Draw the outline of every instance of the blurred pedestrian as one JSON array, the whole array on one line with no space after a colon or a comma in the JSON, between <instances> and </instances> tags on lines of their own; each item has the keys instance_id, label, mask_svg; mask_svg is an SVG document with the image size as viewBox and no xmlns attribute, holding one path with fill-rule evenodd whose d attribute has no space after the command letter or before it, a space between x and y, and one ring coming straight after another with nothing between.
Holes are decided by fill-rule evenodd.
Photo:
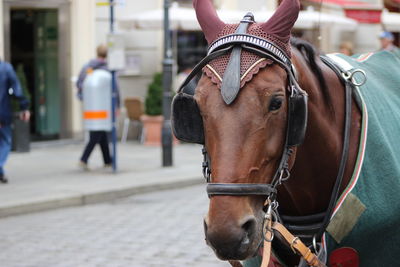
<instances>
[{"instance_id":1,"label":"blurred pedestrian","mask_svg":"<svg viewBox=\"0 0 400 267\"><path fill-rule=\"evenodd\" d=\"M17 99L21 110L20 114L20 118L25 121L29 121L30 118L29 103L28 99L23 94L21 85L13 68L12 65L7 62L0 60L0 183L7 183L8 179L5 175L4 166L11 148L12 136L11 126L12 120L11 98L13 97Z\"/></svg>"},{"instance_id":2,"label":"blurred pedestrian","mask_svg":"<svg viewBox=\"0 0 400 267\"><path fill-rule=\"evenodd\" d=\"M353 54L353 46L351 42L345 41L341 43L339 48L340 50L339 52L343 54L348 56L352 56Z\"/></svg>"},{"instance_id":3,"label":"blurred pedestrian","mask_svg":"<svg viewBox=\"0 0 400 267\"><path fill-rule=\"evenodd\" d=\"M384 51L388 51L393 53L400 57L400 49L394 45L394 36L391 32L385 31L380 33L379 37L381 45L381 46L380 50Z\"/></svg>"},{"instance_id":4,"label":"blurred pedestrian","mask_svg":"<svg viewBox=\"0 0 400 267\"><path fill-rule=\"evenodd\" d=\"M80 167L85 170L89 170L88 165L88 160L96 144L99 144L103 155L104 167L112 167L112 161L109 146L108 136L111 129L111 122L109 128L99 127L89 128L89 141L85 147L79 163ZM89 102L84 99L85 81L89 75L92 75L97 70L109 71L107 65L107 47L104 45L99 45L96 50L97 54L97 58L91 60L86 64L85 64L80 73L76 85L78 89L78 96L80 100L84 100L84 104ZM103 91L104 87L110 86L111 82L108 84L101 84L101 82L95 82L90 86L103 86L102 88L93 88L97 91L98 90L99 95L92 95L97 99L92 101L98 101L104 103L111 103L111 90L107 93L109 99L102 99L98 97ZM107 110L104 116L100 114L100 117L106 117L110 120L111 110ZM117 92L117 107L119 107L119 95ZM92 105L99 105L99 103L92 103ZM104 77L104 71L103 73L103 79ZM96 119L95 117L90 119Z\"/></svg>"}]
</instances>

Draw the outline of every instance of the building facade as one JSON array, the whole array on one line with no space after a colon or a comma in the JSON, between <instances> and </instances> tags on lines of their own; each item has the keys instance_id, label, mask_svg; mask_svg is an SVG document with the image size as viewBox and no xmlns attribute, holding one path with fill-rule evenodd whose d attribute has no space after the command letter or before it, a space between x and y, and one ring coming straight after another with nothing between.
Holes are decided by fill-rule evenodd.
<instances>
[{"instance_id":1,"label":"building facade","mask_svg":"<svg viewBox=\"0 0 400 267\"><path fill-rule=\"evenodd\" d=\"M80 104L75 95L72 76L77 73L84 62L94 55L95 37L95 0L38 0L34 1L28 0L1 0L0 5L0 13L3 24L0 33L0 56L13 64L14 68L18 69L19 78L26 81L23 85L28 93L31 100L32 119L31 124L31 133L34 140L69 138L80 132L82 128Z\"/></svg>"},{"instance_id":2,"label":"building facade","mask_svg":"<svg viewBox=\"0 0 400 267\"><path fill-rule=\"evenodd\" d=\"M0 0L0 18L4 25L0 29L0 57L11 62L24 78L32 103L32 112L31 133L34 138L41 139L69 138L81 135L83 130L81 102L77 99L74 83L82 65L95 56L95 47L99 44L108 43L109 23L109 6L105 5L106 0ZM163 45L162 27L155 29L125 29L118 24L118 19L155 10L162 10L164 0L116 0L115 12L116 18L116 33L123 38L126 66L118 73L121 101L127 97L139 97L144 101L148 86L154 73L162 71ZM356 0L352 1L324 0L322 6L319 0L302 0L302 8L307 9L310 5L316 10L343 17L350 17L357 20L357 26L353 31L332 25L317 24L309 28L296 27L293 33L307 39L326 52L338 51L341 42L349 41L354 44L356 52L373 51L379 49L378 34L385 27L379 19L383 7L387 7L392 12L398 11L398 0ZM176 29L170 32L173 40L173 56L176 62L174 72L179 72L188 65L194 65L206 52L206 43L201 31ZM215 5L222 10L238 11L244 14L248 11L274 10L278 1L254 0L214 0ZM173 0L183 7L192 7L192 0Z\"/></svg>"}]
</instances>

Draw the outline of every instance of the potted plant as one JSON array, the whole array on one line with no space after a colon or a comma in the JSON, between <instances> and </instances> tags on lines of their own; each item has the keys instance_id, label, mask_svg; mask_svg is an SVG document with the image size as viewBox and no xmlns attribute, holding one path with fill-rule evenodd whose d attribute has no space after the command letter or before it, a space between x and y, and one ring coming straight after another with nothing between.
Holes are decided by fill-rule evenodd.
<instances>
[{"instance_id":1,"label":"potted plant","mask_svg":"<svg viewBox=\"0 0 400 267\"><path fill-rule=\"evenodd\" d=\"M145 114L141 116L141 120L143 124L145 138L144 143L146 145L161 145L161 132L163 120L162 111L162 98L163 94L162 81L162 73L155 73L152 82L149 84L147 94L145 100Z\"/></svg>"}]
</instances>

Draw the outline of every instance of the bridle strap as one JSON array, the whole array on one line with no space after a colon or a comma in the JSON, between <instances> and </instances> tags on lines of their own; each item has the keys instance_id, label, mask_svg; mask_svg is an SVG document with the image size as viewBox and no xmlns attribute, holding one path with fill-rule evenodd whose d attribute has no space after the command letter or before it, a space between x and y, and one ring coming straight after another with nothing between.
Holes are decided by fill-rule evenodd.
<instances>
[{"instance_id":1,"label":"bridle strap","mask_svg":"<svg viewBox=\"0 0 400 267\"><path fill-rule=\"evenodd\" d=\"M241 196L256 195L263 196L267 196L272 193L276 193L276 189L269 184L248 184L226 183L208 183L207 186L207 192L209 197L217 195Z\"/></svg>"},{"instance_id":2,"label":"bridle strap","mask_svg":"<svg viewBox=\"0 0 400 267\"><path fill-rule=\"evenodd\" d=\"M225 47L211 53L201 60L193 69L181 85L178 90L178 93L184 90L185 86L200 72L202 68L206 66L209 62L229 52L233 47L233 45L230 46L226 47Z\"/></svg>"}]
</instances>

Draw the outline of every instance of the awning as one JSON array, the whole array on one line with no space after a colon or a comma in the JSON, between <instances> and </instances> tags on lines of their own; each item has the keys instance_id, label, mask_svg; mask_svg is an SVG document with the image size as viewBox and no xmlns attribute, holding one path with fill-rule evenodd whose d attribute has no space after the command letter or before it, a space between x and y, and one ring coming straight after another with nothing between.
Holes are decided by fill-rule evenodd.
<instances>
[{"instance_id":1,"label":"awning","mask_svg":"<svg viewBox=\"0 0 400 267\"><path fill-rule=\"evenodd\" d=\"M380 9L381 7L380 5L367 2L363 1L351 0L323 0L323 5L334 5L339 6L345 9ZM302 0L305 2L315 3L319 5L321 4L321 0ZM400 0L396 0L396 1L400 1Z\"/></svg>"},{"instance_id":2,"label":"awning","mask_svg":"<svg viewBox=\"0 0 400 267\"><path fill-rule=\"evenodd\" d=\"M135 14L131 16L119 19L118 20L119 26L124 29L142 29L155 30L163 28L164 9L156 9ZM170 21L170 28L174 30L200 30L200 25L198 24L195 12L193 8L180 7L175 1L171 7L169 11ZM217 12L219 16L224 22L229 23L236 23L242 19L246 12L238 11L222 10L218 10Z\"/></svg>"},{"instance_id":3,"label":"awning","mask_svg":"<svg viewBox=\"0 0 400 267\"><path fill-rule=\"evenodd\" d=\"M295 25L295 28L306 29L311 29L318 28L319 25L324 26L330 26L342 28L346 31L354 31L359 23L353 19L347 18L342 16L326 13L321 13L309 8L306 10L300 11L298 20Z\"/></svg>"},{"instance_id":4,"label":"awning","mask_svg":"<svg viewBox=\"0 0 400 267\"><path fill-rule=\"evenodd\" d=\"M356 21L342 16L318 12L311 9L300 11L299 17L294 27L296 29L316 29L320 25L334 25L339 27L343 27L347 31L354 31L358 23ZM135 14L128 17L118 19L119 26L123 29L127 30L134 29L144 29L153 30L162 29L163 25L163 9L156 9ZM190 8L179 7L177 4L173 4L170 10L170 27L174 30L200 30L200 27L197 21L194 9ZM238 23L246 13L245 11L229 10L217 10L217 12L222 21L226 23ZM273 15L273 11L262 10L254 12L255 20L258 22L267 20Z\"/></svg>"},{"instance_id":5,"label":"awning","mask_svg":"<svg viewBox=\"0 0 400 267\"><path fill-rule=\"evenodd\" d=\"M362 23L370 23L374 24L381 23L381 18L382 8L380 5L366 2L362 1L352 0L323 0L323 4L327 6L331 5L336 6L342 7L345 13L346 17L350 18ZM305 0L303 1L311 3L315 5L317 4L320 5L320 0ZM400 1L400 0L396 0L396 1Z\"/></svg>"}]
</instances>

